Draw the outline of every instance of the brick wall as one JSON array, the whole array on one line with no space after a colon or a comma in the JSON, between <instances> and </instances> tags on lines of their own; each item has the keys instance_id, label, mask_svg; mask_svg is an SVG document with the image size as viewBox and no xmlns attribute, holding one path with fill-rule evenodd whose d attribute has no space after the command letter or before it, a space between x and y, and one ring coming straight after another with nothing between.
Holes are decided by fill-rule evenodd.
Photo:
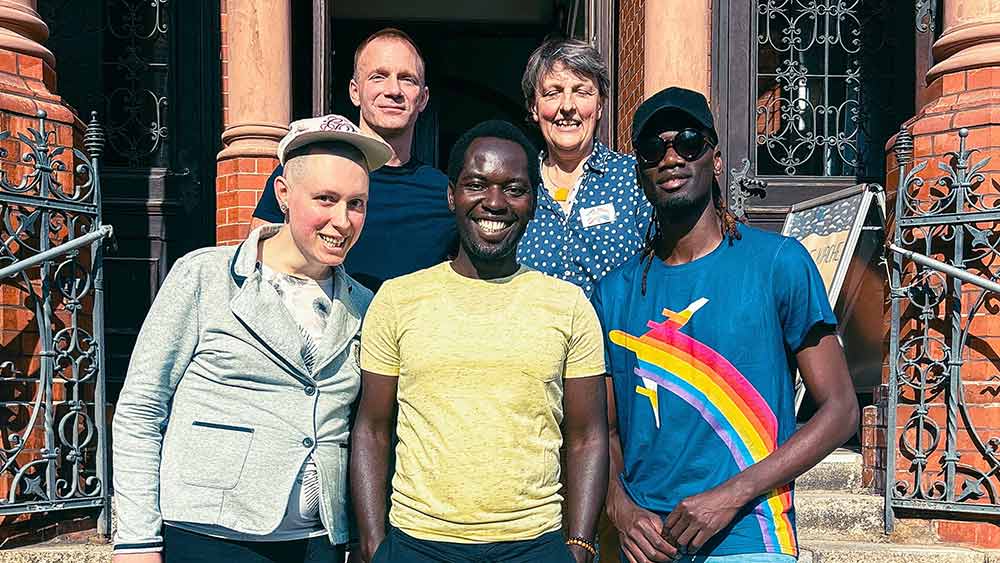
<instances>
[{"instance_id":1,"label":"brick wall","mask_svg":"<svg viewBox=\"0 0 1000 563\"><path fill-rule=\"evenodd\" d=\"M252 213L259 199L267 179L278 164L277 158L261 158L239 157L220 160L217 166L216 193L216 244L221 245L239 244L249 233Z\"/></svg>"},{"instance_id":2,"label":"brick wall","mask_svg":"<svg viewBox=\"0 0 1000 563\"><path fill-rule=\"evenodd\" d=\"M621 152L631 152L630 129L634 112L643 100L644 43L643 38L645 0L620 0L619 7L618 33L617 104L617 137L614 148Z\"/></svg>"},{"instance_id":3,"label":"brick wall","mask_svg":"<svg viewBox=\"0 0 1000 563\"><path fill-rule=\"evenodd\" d=\"M971 158L974 163L986 157L992 158L981 171L985 177L977 189L978 194L992 194L980 202L989 207L1000 201L1000 68L983 68L944 75L929 85L927 92L928 103L907 125L914 138L914 163L929 162L921 175L926 182L917 195L923 196L940 189L935 182L943 173L937 167L951 158L945 153L959 149L959 128L969 128L967 147L980 150ZM964 325L971 322L969 344L963 351L961 372L963 395L971 421L984 442L1000 439L1000 319L995 306L982 307L974 318L969 318L971 307L979 292L970 288L961 303L961 320ZM941 512L929 513L909 513L905 516L930 521L939 542L968 544L986 548L1000 548L1000 524L957 516L952 520L938 518ZM937 479L946 443L946 393L933 394L927 406L929 417L939 425L941 441L936 452L928 457L927 466L931 479ZM974 443L960 418L958 424L957 443L961 464L985 471L991 469ZM890 435L899 445L909 419L917 407L911 389L903 387L896 415L896 427ZM913 455L897 447L896 478L913 486ZM894 191L899 182L894 155L889 152L887 186L891 192L889 210L893 209ZM950 342L950 326L931 320L929 336ZM905 316L901 326L902 340L916 335L913 331L918 324ZM884 437L869 433L866 451L884 447ZM944 242L930 250L940 258L953 255L950 243ZM932 312L939 319L944 318L948 304L944 302ZM986 275L997 276L997 265L990 264ZM956 476L956 493L961 491L963 475ZM885 324L887 337L889 319L887 306ZM996 225L979 225L980 228L995 229ZM980 263L978 274L983 275L985 271ZM989 502L989 497L985 496L977 502ZM913 430L907 433L912 443ZM889 381L886 367L884 381ZM931 435L924 433L925 443ZM991 480L996 487L996 476Z\"/></svg>"}]
</instances>

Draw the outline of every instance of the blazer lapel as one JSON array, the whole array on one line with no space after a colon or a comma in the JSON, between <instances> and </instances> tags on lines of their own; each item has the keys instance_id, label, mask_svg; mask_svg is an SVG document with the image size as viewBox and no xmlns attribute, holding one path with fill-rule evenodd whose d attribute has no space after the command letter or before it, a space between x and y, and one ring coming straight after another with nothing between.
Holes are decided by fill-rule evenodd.
<instances>
[{"instance_id":1,"label":"blazer lapel","mask_svg":"<svg viewBox=\"0 0 1000 563\"><path fill-rule=\"evenodd\" d=\"M331 311L323 337L327 346L323 347L330 351L327 356L320 356L316 372L318 373L337 357L338 357L360 329L361 317L360 309L353 294L359 291L344 272L342 267L338 266L335 270L335 280Z\"/></svg>"},{"instance_id":2,"label":"blazer lapel","mask_svg":"<svg viewBox=\"0 0 1000 563\"><path fill-rule=\"evenodd\" d=\"M232 312L264 346L293 376L302 381L311 382L310 375L302 357L302 339L299 327L286 309L274 288L262 279L257 263L257 251L259 239L270 237L280 229L280 224L262 226L252 232L236 251L231 263L231 275L238 288L230 302Z\"/></svg>"},{"instance_id":3,"label":"blazer lapel","mask_svg":"<svg viewBox=\"0 0 1000 563\"><path fill-rule=\"evenodd\" d=\"M309 379L309 374L302 357L302 340L299 328L283 305L274 289L257 274L248 277L230 303L233 314L244 323L253 335L286 364L298 372L294 375L299 379Z\"/></svg>"}]
</instances>

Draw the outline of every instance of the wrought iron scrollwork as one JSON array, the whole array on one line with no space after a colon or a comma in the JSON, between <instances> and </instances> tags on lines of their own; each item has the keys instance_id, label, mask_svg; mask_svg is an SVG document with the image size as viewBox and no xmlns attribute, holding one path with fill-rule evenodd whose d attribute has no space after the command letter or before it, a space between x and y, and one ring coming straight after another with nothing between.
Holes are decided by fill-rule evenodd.
<instances>
[{"instance_id":1,"label":"wrought iron scrollwork","mask_svg":"<svg viewBox=\"0 0 1000 563\"><path fill-rule=\"evenodd\" d=\"M936 22L936 10L937 0L915 0L915 11L916 15L915 26L918 33L934 33Z\"/></svg>"},{"instance_id":2,"label":"wrought iron scrollwork","mask_svg":"<svg viewBox=\"0 0 1000 563\"><path fill-rule=\"evenodd\" d=\"M730 170L729 192L731 201L730 209L736 217L741 218L745 217L745 209L748 198L753 197L766 198L767 182L751 176L752 162L747 158L743 158L742 167L738 169L734 168Z\"/></svg>"},{"instance_id":3,"label":"wrought iron scrollwork","mask_svg":"<svg viewBox=\"0 0 1000 563\"><path fill-rule=\"evenodd\" d=\"M0 515L42 510L52 510L106 505L108 492L105 453L106 428L103 383L103 313L100 239L91 244L86 241L102 229L98 156L103 148L103 133L94 115L84 136L89 155L74 148L57 145L56 129L49 127L44 111L38 113L37 126L15 134L0 132L0 139L14 139L23 150L19 157L24 173L16 183L5 174L0 177L0 271L4 272L0 284L18 296L17 310L25 312L21 322L4 329L16 333L16 354L0 363L0 408L8 415L0 434L0 472L7 484L0 496ZM61 252L66 243L81 248Z\"/></svg>"},{"instance_id":4,"label":"wrought iron scrollwork","mask_svg":"<svg viewBox=\"0 0 1000 563\"><path fill-rule=\"evenodd\" d=\"M886 55L900 41L896 26L885 25L894 18L890 4L882 0L757 0L756 7L755 64L751 94L755 100L751 117L752 142L756 148L754 158L758 174L772 176L840 176L874 178L882 177L881 147L892 131L882 129L882 124L902 111L891 93L893 68L884 63Z\"/></svg>"},{"instance_id":5,"label":"wrought iron scrollwork","mask_svg":"<svg viewBox=\"0 0 1000 563\"><path fill-rule=\"evenodd\" d=\"M896 254L890 272L892 308L890 329L888 429L901 428L898 443L900 456L910 464L899 468L895 450L898 441L890 438L887 445L887 517L891 519L893 507L979 514L1000 514L1000 437L995 430L984 432L976 405L970 404L969 395L987 386L970 384L971 378L981 382L1000 381L996 352L985 349L972 330L978 319L1000 313L1000 295ZM930 257L995 283L1000 275L1000 194L984 186L986 178L982 172L990 158L975 158L976 149L967 148L968 130L959 130L959 147L937 166L941 174L931 182L923 178L929 164L924 161L908 169L913 140L905 130L898 135L896 151L901 171L896 203L895 245ZM982 360L969 363L977 352ZM905 469L905 477L897 474L897 469Z\"/></svg>"}]
</instances>

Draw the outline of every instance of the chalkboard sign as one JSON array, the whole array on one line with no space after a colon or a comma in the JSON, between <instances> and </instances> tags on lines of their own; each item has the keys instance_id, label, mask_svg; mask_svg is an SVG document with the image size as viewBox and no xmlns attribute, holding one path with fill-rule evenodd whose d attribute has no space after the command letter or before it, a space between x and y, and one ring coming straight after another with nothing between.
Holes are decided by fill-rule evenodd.
<instances>
[{"instance_id":1,"label":"chalkboard sign","mask_svg":"<svg viewBox=\"0 0 1000 563\"><path fill-rule=\"evenodd\" d=\"M881 315L884 298L883 292L884 270L880 265L885 238L885 201L883 189L876 184L862 184L797 204L788 213L781 233L799 240L810 253L818 268L825 285L830 303L839 321L838 334L845 351L851 376L858 393L867 394L881 383ZM796 384L796 410L802 402L804 391L800 381Z\"/></svg>"},{"instance_id":2,"label":"chalkboard sign","mask_svg":"<svg viewBox=\"0 0 1000 563\"><path fill-rule=\"evenodd\" d=\"M818 268L825 285L832 306L836 307L840 299L846 276L864 230L884 229L885 209L883 188L876 184L861 184L794 205L787 216L781 233L799 240L810 253Z\"/></svg>"}]
</instances>

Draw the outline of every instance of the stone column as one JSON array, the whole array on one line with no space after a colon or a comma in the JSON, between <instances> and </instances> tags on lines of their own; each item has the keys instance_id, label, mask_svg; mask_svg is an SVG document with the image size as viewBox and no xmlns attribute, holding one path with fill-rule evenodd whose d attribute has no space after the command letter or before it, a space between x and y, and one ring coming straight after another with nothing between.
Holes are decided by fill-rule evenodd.
<instances>
[{"instance_id":1,"label":"stone column","mask_svg":"<svg viewBox=\"0 0 1000 563\"><path fill-rule=\"evenodd\" d=\"M936 180L943 175L937 165L951 160L947 153L959 149L958 130L969 129L967 148L979 150L972 157L973 163L990 156L990 163L981 171L986 178L975 190L980 194L997 194L1000 181L1000 15L1000 0L944 0L941 6L944 27L933 48L935 64L926 75L928 87L917 115L905 123L913 137L913 164L928 162L921 175L925 182L921 194L937 189ZM997 371L996 359L1000 353L1000 324L991 313L981 310L972 323L969 341L985 343L962 351L962 386L972 422L982 435L1000 436L1000 404L994 396L984 390ZM1000 548L1000 526L986 521L963 521L932 519L930 523L939 541L969 544L984 548ZM890 139L888 146L888 175L886 183L891 208L899 182L896 159L892 151L895 139ZM968 439L963 428L959 428L958 439L962 463L982 469L985 464L977 451L961 451ZM912 405L897 408L896 427L885 430L898 443L913 409ZM948 410L943 392L929 404L929 417L944 422ZM913 482L908 470L912 461L897 449L896 478ZM931 335L949 341L951 329L931 324ZM934 248L938 258L950 259L950 243L941 242ZM967 323L972 302L962 299L962 324ZM933 470L945 448L942 424L942 443L929 468ZM907 338L913 325L904 317L902 339ZM887 305L885 321L887 327L890 320ZM884 447L885 436L874 448Z\"/></svg>"},{"instance_id":2,"label":"stone column","mask_svg":"<svg viewBox=\"0 0 1000 563\"><path fill-rule=\"evenodd\" d=\"M41 44L48 38L48 28L44 21L40 18L36 10L37 6L36 0L0 0L0 48L39 58L52 68L56 65L53 53Z\"/></svg>"},{"instance_id":3,"label":"stone column","mask_svg":"<svg viewBox=\"0 0 1000 563\"><path fill-rule=\"evenodd\" d=\"M268 177L276 165L277 144L286 132L291 116L291 51L290 0L228 0L223 4L222 23L223 90L225 127L222 137L225 147L218 155L217 180L217 244L232 244L241 241L248 232L253 209Z\"/></svg>"},{"instance_id":4,"label":"stone column","mask_svg":"<svg viewBox=\"0 0 1000 563\"><path fill-rule=\"evenodd\" d=\"M680 86L701 92L708 97L710 92L710 59L712 50L711 37L711 0L687 0L680 2L669 0L645 0L644 40L644 93L646 98L669 86Z\"/></svg>"}]
</instances>

